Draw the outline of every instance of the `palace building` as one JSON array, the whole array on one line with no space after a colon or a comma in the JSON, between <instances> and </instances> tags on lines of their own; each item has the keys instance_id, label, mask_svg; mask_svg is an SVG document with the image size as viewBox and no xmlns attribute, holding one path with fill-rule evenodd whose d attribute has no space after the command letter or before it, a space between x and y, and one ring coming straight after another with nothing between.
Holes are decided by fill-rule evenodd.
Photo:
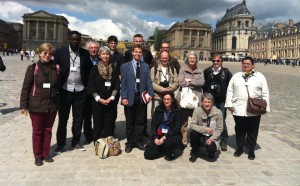
<instances>
[{"instance_id":1,"label":"palace building","mask_svg":"<svg viewBox=\"0 0 300 186\"><path fill-rule=\"evenodd\" d=\"M68 25L68 21L65 17L48 13L42 10L32 13L28 13L23 15L23 37L22 48L26 49L30 49L30 50L38 48L42 43L48 42L54 45L55 48L58 48L64 45L68 45L68 31L69 33Z\"/></svg>"},{"instance_id":2,"label":"palace building","mask_svg":"<svg viewBox=\"0 0 300 186\"><path fill-rule=\"evenodd\" d=\"M255 58L266 59L300 59L300 22L294 24L294 20L290 18L289 23L283 23L275 22L267 24L258 30L256 35L250 45L250 55Z\"/></svg>"},{"instance_id":3,"label":"palace building","mask_svg":"<svg viewBox=\"0 0 300 186\"><path fill-rule=\"evenodd\" d=\"M254 25L254 17L247 8L245 0L243 2L229 9L227 9L225 15L221 19L217 20L216 27L213 33L212 46L212 54L219 53L225 58L229 58L238 59L244 56L249 55L249 43L253 38L256 33L257 29Z\"/></svg>"},{"instance_id":4,"label":"palace building","mask_svg":"<svg viewBox=\"0 0 300 186\"><path fill-rule=\"evenodd\" d=\"M210 58L211 49L212 29L211 25L203 23L197 20L186 20L181 23L178 22L171 26L171 28L166 31L162 33L162 42L168 42L170 45L170 53L173 57L177 57L179 59L185 59L186 54L190 51L195 51L198 55L199 60L204 60Z\"/></svg>"}]
</instances>

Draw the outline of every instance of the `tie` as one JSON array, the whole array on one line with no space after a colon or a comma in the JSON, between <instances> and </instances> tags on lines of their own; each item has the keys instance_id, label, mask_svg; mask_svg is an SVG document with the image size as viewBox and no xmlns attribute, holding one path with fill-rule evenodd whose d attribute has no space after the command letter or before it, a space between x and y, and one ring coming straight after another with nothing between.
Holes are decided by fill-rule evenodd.
<instances>
[{"instance_id":1,"label":"tie","mask_svg":"<svg viewBox=\"0 0 300 186\"><path fill-rule=\"evenodd\" d=\"M139 62L137 62L136 73L136 79L140 79L140 66ZM140 90L140 82L137 82L136 80L136 88L139 93Z\"/></svg>"}]
</instances>

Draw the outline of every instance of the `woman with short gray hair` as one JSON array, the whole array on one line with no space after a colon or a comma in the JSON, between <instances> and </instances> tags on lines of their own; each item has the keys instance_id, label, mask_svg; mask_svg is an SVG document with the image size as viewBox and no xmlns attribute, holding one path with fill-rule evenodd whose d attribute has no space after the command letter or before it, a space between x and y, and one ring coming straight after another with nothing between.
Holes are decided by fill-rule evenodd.
<instances>
[{"instance_id":1,"label":"woman with short gray hair","mask_svg":"<svg viewBox=\"0 0 300 186\"><path fill-rule=\"evenodd\" d=\"M195 93L199 100L201 99L202 93L202 85L203 87L205 81L204 78L203 70L198 64L198 57L195 51L190 51L186 56L185 64L182 67L179 72L178 81L180 89L178 90L180 90L177 95L177 99L180 104L181 98L181 93L182 89L187 87L193 91ZM184 146L186 146L188 141L187 140L187 131L188 117L191 117L193 113L194 109L183 108L181 109L182 113L182 137L183 135L182 142Z\"/></svg>"}]
</instances>

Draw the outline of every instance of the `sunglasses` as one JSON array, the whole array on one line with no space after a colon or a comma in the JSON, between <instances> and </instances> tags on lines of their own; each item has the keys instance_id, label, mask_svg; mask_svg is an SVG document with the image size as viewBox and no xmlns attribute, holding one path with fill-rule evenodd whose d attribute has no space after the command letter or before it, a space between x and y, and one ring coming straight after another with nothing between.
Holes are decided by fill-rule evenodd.
<instances>
[{"instance_id":1,"label":"sunglasses","mask_svg":"<svg viewBox=\"0 0 300 186\"><path fill-rule=\"evenodd\" d=\"M212 60L212 62L221 62L221 60Z\"/></svg>"}]
</instances>

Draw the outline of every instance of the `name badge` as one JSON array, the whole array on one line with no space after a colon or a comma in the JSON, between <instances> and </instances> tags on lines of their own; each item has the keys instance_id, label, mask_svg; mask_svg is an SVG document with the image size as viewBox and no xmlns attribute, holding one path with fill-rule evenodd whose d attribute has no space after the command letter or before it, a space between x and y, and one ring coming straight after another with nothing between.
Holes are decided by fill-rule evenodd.
<instances>
[{"instance_id":1,"label":"name badge","mask_svg":"<svg viewBox=\"0 0 300 186\"><path fill-rule=\"evenodd\" d=\"M110 81L106 81L105 84L106 87L110 87L111 86L111 82Z\"/></svg>"},{"instance_id":2,"label":"name badge","mask_svg":"<svg viewBox=\"0 0 300 186\"><path fill-rule=\"evenodd\" d=\"M211 85L211 88L212 90L216 88L215 87L214 85Z\"/></svg>"},{"instance_id":3,"label":"name badge","mask_svg":"<svg viewBox=\"0 0 300 186\"><path fill-rule=\"evenodd\" d=\"M140 78L136 79L136 83L140 83L140 79L138 79Z\"/></svg>"},{"instance_id":4,"label":"name badge","mask_svg":"<svg viewBox=\"0 0 300 186\"><path fill-rule=\"evenodd\" d=\"M70 71L71 69L71 72L76 72L77 71L77 67L71 67Z\"/></svg>"},{"instance_id":5,"label":"name badge","mask_svg":"<svg viewBox=\"0 0 300 186\"><path fill-rule=\"evenodd\" d=\"M162 129L162 133L166 134L167 132L168 134L168 129L164 128Z\"/></svg>"},{"instance_id":6,"label":"name badge","mask_svg":"<svg viewBox=\"0 0 300 186\"><path fill-rule=\"evenodd\" d=\"M43 83L43 88L50 88L50 83Z\"/></svg>"}]
</instances>

